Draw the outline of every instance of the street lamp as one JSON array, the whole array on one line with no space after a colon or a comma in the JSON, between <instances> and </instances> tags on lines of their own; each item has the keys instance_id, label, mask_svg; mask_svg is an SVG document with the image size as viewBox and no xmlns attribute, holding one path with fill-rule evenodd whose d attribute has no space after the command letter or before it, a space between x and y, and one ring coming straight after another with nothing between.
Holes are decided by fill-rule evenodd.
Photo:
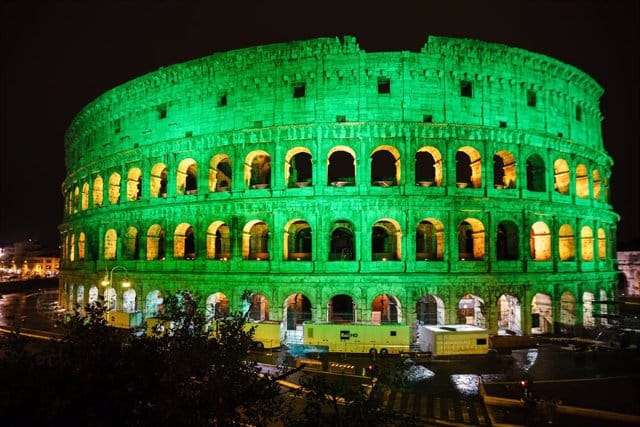
<instances>
[{"instance_id":1,"label":"street lamp","mask_svg":"<svg viewBox=\"0 0 640 427\"><path fill-rule=\"evenodd\" d=\"M110 311L110 304L111 296L108 289L112 289L113 285L113 274L115 270L120 269L124 270L126 275L125 280L121 282L121 288L130 288L131 284L128 278L128 272L126 268L122 266L115 266L109 271L105 266L105 275L101 283L102 287L106 287L104 294L105 295L106 311L105 316L108 316L108 312Z\"/></svg>"}]
</instances>

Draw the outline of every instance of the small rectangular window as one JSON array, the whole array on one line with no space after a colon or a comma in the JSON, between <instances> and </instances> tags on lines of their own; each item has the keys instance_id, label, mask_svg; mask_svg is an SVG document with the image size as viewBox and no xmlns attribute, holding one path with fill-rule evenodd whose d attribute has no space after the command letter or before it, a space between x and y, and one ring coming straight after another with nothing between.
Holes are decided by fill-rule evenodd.
<instances>
[{"instance_id":1,"label":"small rectangular window","mask_svg":"<svg viewBox=\"0 0 640 427\"><path fill-rule=\"evenodd\" d=\"M461 96L466 97L471 97L473 96L472 89L472 82L467 80L464 80L460 81L460 92Z\"/></svg>"},{"instance_id":2,"label":"small rectangular window","mask_svg":"<svg viewBox=\"0 0 640 427\"><path fill-rule=\"evenodd\" d=\"M576 106L576 110L575 115L577 121L581 121L582 117L582 110L580 105Z\"/></svg>"},{"instance_id":3,"label":"small rectangular window","mask_svg":"<svg viewBox=\"0 0 640 427\"><path fill-rule=\"evenodd\" d=\"M499 121L499 127L502 128L506 128L507 126L507 122L505 121Z\"/></svg>"},{"instance_id":4,"label":"small rectangular window","mask_svg":"<svg viewBox=\"0 0 640 427\"><path fill-rule=\"evenodd\" d=\"M346 120L346 116L344 115L337 115L336 118L336 122L345 122Z\"/></svg>"},{"instance_id":5,"label":"small rectangular window","mask_svg":"<svg viewBox=\"0 0 640 427\"><path fill-rule=\"evenodd\" d=\"M293 97L296 98L301 98L305 97L306 93L306 86L304 82L298 82L293 85Z\"/></svg>"},{"instance_id":6,"label":"small rectangular window","mask_svg":"<svg viewBox=\"0 0 640 427\"><path fill-rule=\"evenodd\" d=\"M192 131L188 131L185 133L185 137L190 138L188 137L192 137L193 133Z\"/></svg>"},{"instance_id":7,"label":"small rectangular window","mask_svg":"<svg viewBox=\"0 0 640 427\"><path fill-rule=\"evenodd\" d=\"M527 95L526 93L527 99L527 106L534 107L536 106L537 102L537 95L535 91L531 90L527 90Z\"/></svg>"},{"instance_id":8,"label":"small rectangular window","mask_svg":"<svg viewBox=\"0 0 640 427\"><path fill-rule=\"evenodd\" d=\"M225 93L218 95L217 106L218 107L223 107L227 106L227 94Z\"/></svg>"},{"instance_id":9,"label":"small rectangular window","mask_svg":"<svg viewBox=\"0 0 640 427\"><path fill-rule=\"evenodd\" d=\"M390 79L386 77L378 77L378 83L377 81L378 90L378 94L390 94Z\"/></svg>"},{"instance_id":10,"label":"small rectangular window","mask_svg":"<svg viewBox=\"0 0 640 427\"><path fill-rule=\"evenodd\" d=\"M562 138L563 137L563 133L562 132L558 132L557 135L558 137Z\"/></svg>"},{"instance_id":11,"label":"small rectangular window","mask_svg":"<svg viewBox=\"0 0 640 427\"><path fill-rule=\"evenodd\" d=\"M116 119L114 122L114 133L117 134L121 132L121 119Z\"/></svg>"},{"instance_id":12,"label":"small rectangular window","mask_svg":"<svg viewBox=\"0 0 640 427\"><path fill-rule=\"evenodd\" d=\"M487 339L483 338L480 338L476 340L476 345L486 345L487 343Z\"/></svg>"},{"instance_id":13,"label":"small rectangular window","mask_svg":"<svg viewBox=\"0 0 640 427\"><path fill-rule=\"evenodd\" d=\"M397 336L397 331L390 331L390 336L395 336L393 337Z\"/></svg>"},{"instance_id":14,"label":"small rectangular window","mask_svg":"<svg viewBox=\"0 0 640 427\"><path fill-rule=\"evenodd\" d=\"M160 119L165 119L167 116L167 110L166 106L161 106L158 108L159 118Z\"/></svg>"},{"instance_id":15,"label":"small rectangular window","mask_svg":"<svg viewBox=\"0 0 640 427\"><path fill-rule=\"evenodd\" d=\"M432 123L433 121L433 116L430 114L426 115L423 115L423 122L426 123Z\"/></svg>"},{"instance_id":16,"label":"small rectangular window","mask_svg":"<svg viewBox=\"0 0 640 427\"><path fill-rule=\"evenodd\" d=\"M263 121L254 121L254 126L255 128L259 128L263 127Z\"/></svg>"}]
</instances>

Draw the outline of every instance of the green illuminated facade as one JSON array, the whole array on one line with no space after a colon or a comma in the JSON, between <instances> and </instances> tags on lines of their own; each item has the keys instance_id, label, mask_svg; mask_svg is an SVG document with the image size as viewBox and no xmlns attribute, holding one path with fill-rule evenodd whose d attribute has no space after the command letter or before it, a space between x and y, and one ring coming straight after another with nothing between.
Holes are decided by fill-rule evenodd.
<instances>
[{"instance_id":1,"label":"green illuminated facade","mask_svg":"<svg viewBox=\"0 0 640 427\"><path fill-rule=\"evenodd\" d=\"M595 328L603 308L591 301L612 298L616 274L613 264L617 216L608 201L612 161L603 147L599 99L604 90L591 78L577 69L546 56L498 44L430 36L420 52L364 52L353 37L311 40L241 49L165 67L110 90L85 107L73 121L65 137L67 175L62 187L65 200L64 222L60 227L63 249L60 277L60 298L64 307L91 302L107 292L110 308L124 316L153 317L165 293L185 290L202 295L212 317L241 309L243 291L252 292L250 316L256 320L280 320L293 337L298 335L303 320L422 323L470 323L498 332L531 334ZM108 270L113 287L100 286ZM121 287L126 273L132 286Z\"/></svg>"}]
</instances>

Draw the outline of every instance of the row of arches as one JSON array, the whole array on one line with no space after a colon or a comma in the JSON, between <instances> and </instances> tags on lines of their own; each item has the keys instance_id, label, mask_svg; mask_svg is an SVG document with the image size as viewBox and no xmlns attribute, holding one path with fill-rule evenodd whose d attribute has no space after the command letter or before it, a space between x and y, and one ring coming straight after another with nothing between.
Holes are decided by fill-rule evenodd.
<instances>
[{"instance_id":1,"label":"row of arches","mask_svg":"<svg viewBox=\"0 0 640 427\"><path fill-rule=\"evenodd\" d=\"M264 294L254 293L244 302L242 310L247 312L249 319L255 321L281 320L286 330L298 330L305 321L317 320L335 323L350 323L364 321L375 323L414 323L423 325L464 324L487 328L487 308L483 297L469 293L451 303L454 307L449 307L439 295L431 294L421 296L412 307L403 307L399 298L392 294L379 294L370 301L368 307L361 309L354 298L346 293L331 296L320 311L313 307L312 301L303 293L290 294L279 306L273 306ZM567 328L580 324L588 330L597 327L598 314L607 314L606 305L595 305L596 298L593 292L584 292L579 300L571 291L565 291L560 295L558 307L554 312L552 296L544 293L537 293L528 301L531 318L529 331L524 331L522 298L505 292L496 299L496 332L521 335L553 333L556 322ZM163 310L163 292L155 289L139 297L134 289L128 289L120 295L111 286L103 291L105 306L108 311L143 312L145 318L153 318ZM224 292L214 292L205 298L205 313L211 321L229 316L233 308ZM75 288L71 284L67 290L69 306L83 306L98 302L99 291L97 286L90 286L85 296L85 286L79 285ZM600 290L598 298L606 301L606 291Z\"/></svg>"},{"instance_id":2,"label":"row of arches","mask_svg":"<svg viewBox=\"0 0 640 427\"><path fill-rule=\"evenodd\" d=\"M194 158L180 160L171 183L169 167L164 163L155 163L145 175L139 167L132 167L124 175L114 170L106 179L101 175L69 189L66 195L66 211L68 215L107 204L115 205L123 201L132 202L146 198L165 198L169 195L188 195L203 192L219 192L270 188L272 184L272 157L268 151L256 150L246 154L239 169L234 174L230 155L218 154L211 158L203 179L201 168ZM556 158L548 175L544 159L538 154L530 154L525 161L525 166L520 172L524 177L519 178L515 155L510 150L499 150L494 154L491 166L493 182L486 184L500 190L514 189L521 185L531 192L546 192L550 184L558 194L569 195L573 190L578 198L602 200L603 186L607 190L607 176L603 178L597 168L588 167L586 163L578 163L572 168L564 158ZM413 184L424 187L454 185L460 188L480 188L483 184L483 161L479 150L472 146L460 146L451 162L456 172L447 177L445 159L439 149L433 146L424 146L415 153ZM373 150L370 156L369 182L371 186L394 187L402 184L402 163L398 149L389 145L382 145ZM337 146L329 150L326 161L326 185L340 187L356 185L358 167L355 149L348 146ZM314 161L311 151L304 147L297 147L288 151L283 162L283 186L293 188L315 185L319 181L314 176ZM239 173L241 177L242 184L236 186L233 179Z\"/></svg>"},{"instance_id":3,"label":"row of arches","mask_svg":"<svg viewBox=\"0 0 640 427\"><path fill-rule=\"evenodd\" d=\"M414 253L409 256L402 255L408 246L403 240L403 232L398 221L390 218L382 218L375 222L369 230L367 244L359 243L355 225L349 220L334 221L330 226L326 242L319 242L314 236L310 223L300 218L290 220L285 224L284 232L274 236L269 225L261 220L250 220L235 234L231 225L223 221L212 221L201 237L190 223L179 223L169 236L160 224L152 224L143 235L136 227L128 226L120 236L115 229L107 229L103 237L102 258L106 260L127 259L162 260L169 256L174 259L191 259L202 258L225 261L239 255L246 260L267 260L275 258L287 261L306 261L318 259L325 250L329 261L340 261L366 259L357 252L364 247L370 248L371 261L397 261L410 258L417 260L438 261L444 260L448 243L454 246L448 256L463 260L486 260L489 246L495 251L495 260L521 260L527 247L530 260L546 261L556 258L562 261L580 260L584 261L605 260L610 256L605 229L584 225L576 233L569 223L562 224L555 235L545 221L535 221L528 231L528 248L517 224L509 220L499 222L489 244L484 224L478 218L468 217L456 225L455 239L446 235L445 224L437 218L424 218L413 229ZM86 259L87 254L87 237L84 232L67 234L62 258L71 261ZM277 258L272 248L274 239L281 239L282 256ZM324 250L314 250L314 242ZM235 244L239 251L234 254Z\"/></svg>"}]
</instances>

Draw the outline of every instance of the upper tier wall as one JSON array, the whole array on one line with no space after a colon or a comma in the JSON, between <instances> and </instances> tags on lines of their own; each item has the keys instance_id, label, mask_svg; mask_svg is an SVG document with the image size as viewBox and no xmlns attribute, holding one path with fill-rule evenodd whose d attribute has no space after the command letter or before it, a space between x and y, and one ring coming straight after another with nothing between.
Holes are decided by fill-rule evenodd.
<instances>
[{"instance_id":1,"label":"upper tier wall","mask_svg":"<svg viewBox=\"0 0 640 427\"><path fill-rule=\"evenodd\" d=\"M543 55L498 44L462 39L431 37L420 52L364 52L352 36L339 39L325 38L255 47L214 54L200 59L159 69L106 92L84 108L74 119L65 137L67 169L71 171L100 157L168 140L248 128L310 123L390 121L452 123L518 129L531 134L546 134L567 139L576 144L602 151L601 118L598 102L603 90L592 78L575 68Z\"/></svg>"}]
</instances>

